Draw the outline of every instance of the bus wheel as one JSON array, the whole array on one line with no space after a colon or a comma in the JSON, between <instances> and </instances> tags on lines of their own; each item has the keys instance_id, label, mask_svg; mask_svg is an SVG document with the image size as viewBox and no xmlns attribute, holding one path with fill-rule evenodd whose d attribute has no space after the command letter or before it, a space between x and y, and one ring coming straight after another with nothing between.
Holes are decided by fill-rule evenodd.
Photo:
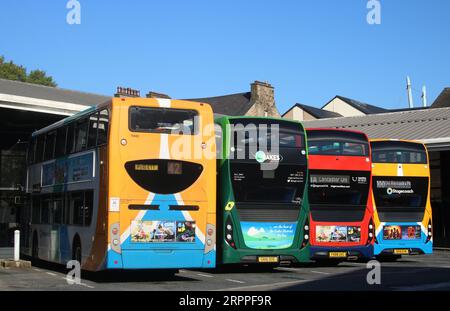
<instances>
[{"instance_id":1,"label":"bus wheel","mask_svg":"<svg viewBox=\"0 0 450 311\"><path fill-rule=\"evenodd\" d=\"M32 250L32 259L34 260L38 260L39 258L39 253L38 238L36 233L35 231L33 235Z\"/></svg>"},{"instance_id":2,"label":"bus wheel","mask_svg":"<svg viewBox=\"0 0 450 311\"><path fill-rule=\"evenodd\" d=\"M72 253L72 259L78 261L81 265L82 253L81 244L78 237L74 241Z\"/></svg>"}]
</instances>

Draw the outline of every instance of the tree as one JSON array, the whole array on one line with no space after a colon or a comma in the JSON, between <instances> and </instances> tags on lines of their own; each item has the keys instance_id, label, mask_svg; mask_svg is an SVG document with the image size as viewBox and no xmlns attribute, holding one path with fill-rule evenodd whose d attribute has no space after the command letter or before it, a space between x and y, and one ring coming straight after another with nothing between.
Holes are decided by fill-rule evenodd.
<instances>
[{"instance_id":1,"label":"tree","mask_svg":"<svg viewBox=\"0 0 450 311\"><path fill-rule=\"evenodd\" d=\"M4 56L0 56L0 78L10 80L25 82L47 86L56 87L57 85L51 76L47 76L45 71L39 70L32 70L28 75L26 68L20 65L15 64L13 61L5 62Z\"/></svg>"},{"instance_id":2,"label":"tree","mask_svg":"<svg viewBox=\"0 0 450 311\"><path fill-rule=\"evenodd\" d=\"M56 84L51 76L47 76L45 72L41 70L37 69L38 70L32 70L29 74L27 78L27 82L35 84L45 85L47 86L56 87Z\"/></svg>"}]
</instances>

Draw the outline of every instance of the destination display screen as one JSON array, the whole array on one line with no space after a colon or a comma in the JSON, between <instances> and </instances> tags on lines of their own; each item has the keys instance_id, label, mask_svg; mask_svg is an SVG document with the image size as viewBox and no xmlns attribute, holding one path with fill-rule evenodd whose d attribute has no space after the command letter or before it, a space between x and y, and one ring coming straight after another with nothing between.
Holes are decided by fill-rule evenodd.
<instances>
[{"instance_id":1,"label":"destination display screen","mask_svg":"<svg viewBox=\"0 0 450 311\"><path fill-rule=\"evenodd\" d=\"M425 207L427 199L428 187L428 177L373 177L373 190L375 201L377 208L397 208L401 207L410 208Z\"/></svg>"},{"instance_id":2,"label":"destination display screen","mask_svg":"<svg viewBox=\"0 0 450 311\"><path fill-rule=\"evenodd\" d=\"M318 170L311 170L309 177L309 201L311 205L340 205L355 206L366 205L367 201L370 181L370 172L353 172L337 171L331 174Z\"/></svg>"}]
</instances>

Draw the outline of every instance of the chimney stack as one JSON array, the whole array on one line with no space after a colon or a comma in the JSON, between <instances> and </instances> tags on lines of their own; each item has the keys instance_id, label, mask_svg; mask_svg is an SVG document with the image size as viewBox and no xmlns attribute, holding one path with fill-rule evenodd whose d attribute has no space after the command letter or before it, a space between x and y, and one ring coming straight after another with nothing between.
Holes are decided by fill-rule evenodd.
<instances>
[{"instance_id":1,"label":"chimney stack","mask_svg":"<svg viewBox=\"0 0 450 311\"><path fill-rule=\"evenodd\" d=\"M117 89L116 94L115 92L114 97L124 98L127 97L135 98L140 97L140 91L135 89L122 87L118 86Z\"/></svg>"},{"instance_id":2,"label":"chimney stack","mask_svg":"<svg viewBox=\"0 0 450 311\"><path fill-rule=\"evenodd\" d=\"M427 93L426 86L423 86L422 89L422 97L421 95L422 99L423 107L427 107Z\"/></svg>"},{"instance_id":3,"label":"chimney stack","mask_svg":"<svg viewBox=\"0 0 450 311\"><path fill-rule=\"evenodd\" d=\"M411 85L411 81L409 76L407 76L407 87L408 99L409 107L411 110L414 106L413 103L412 92Z\"/></svg>"}]
</instances>

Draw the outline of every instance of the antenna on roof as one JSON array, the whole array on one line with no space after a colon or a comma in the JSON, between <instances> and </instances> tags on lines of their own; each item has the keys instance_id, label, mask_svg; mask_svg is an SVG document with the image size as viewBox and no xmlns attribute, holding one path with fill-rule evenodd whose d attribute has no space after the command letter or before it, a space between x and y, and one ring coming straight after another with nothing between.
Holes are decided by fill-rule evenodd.
<instances>
[{"instance_id":1,"label":"antenna on roof","mask_svg":"<svg viewBox=\"0 0 450 311\"><path fill-rule=\"evenodd\" d=\"M427 107L427 91L426 86L423 86L422 89L422 96L421 94L422 99L423 107Z\"/></svg>"},{"instance_id":2,"label":"antenna on roof","mask_svg":"<svg viewBox=\"0 0 450 311\"><path fill-rule=\"evenodd\" d=\"M407 84L407 88L408 98L409 107L411 110L414 106L413 103L412 90L411 85L411 81L409 76L406 77Z\"/></svg>"}]
</instances>

